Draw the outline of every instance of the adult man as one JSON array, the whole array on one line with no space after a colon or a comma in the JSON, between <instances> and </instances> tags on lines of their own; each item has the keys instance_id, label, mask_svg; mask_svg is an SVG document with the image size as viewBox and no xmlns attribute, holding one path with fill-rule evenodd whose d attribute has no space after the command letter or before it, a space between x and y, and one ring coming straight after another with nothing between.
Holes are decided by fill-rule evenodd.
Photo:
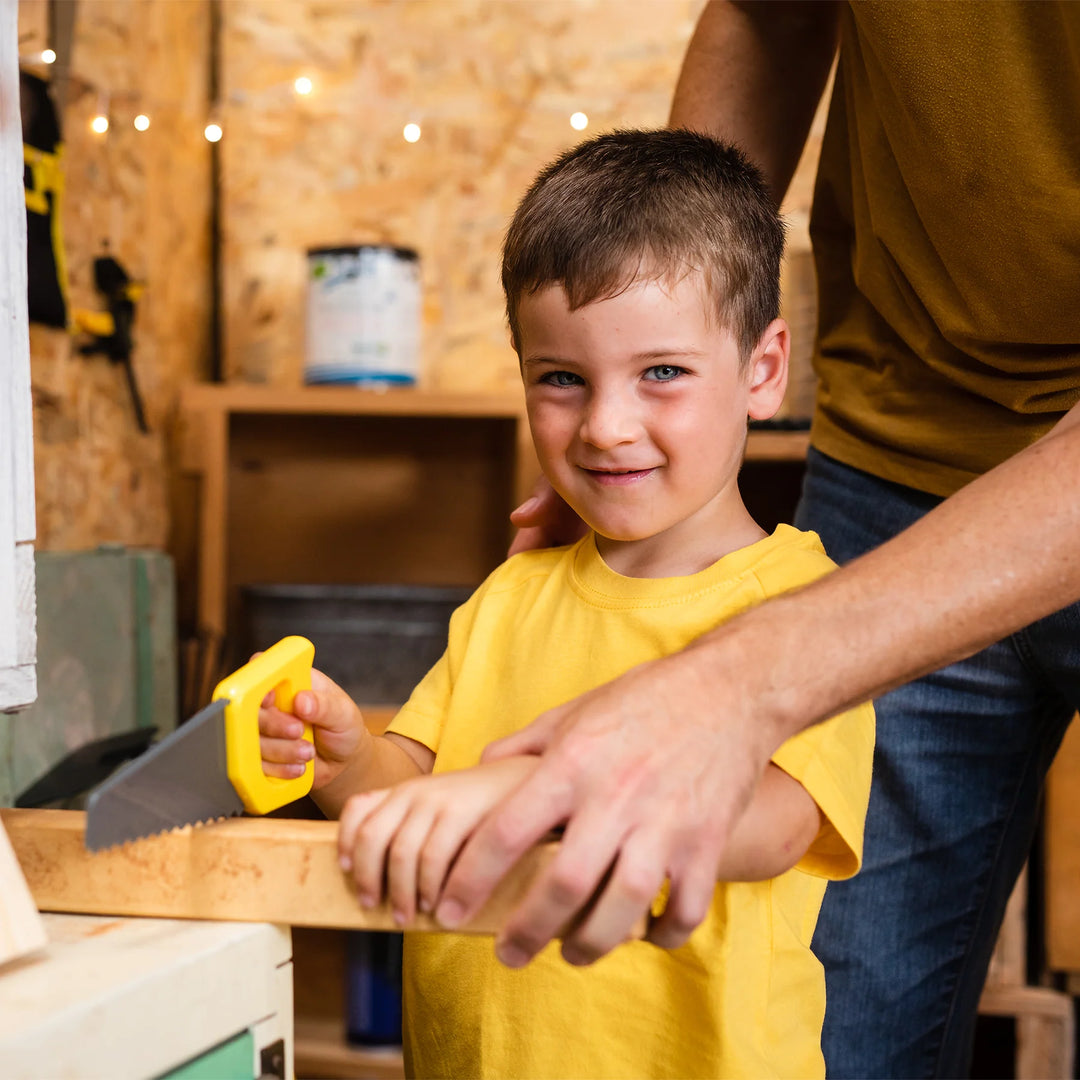
<instances>
[{"instance_id":1,"label":"adult man","mask_svg":"<svg viewBox=\"0 0 1080 1080\"><path fill-rule=\"evenodd\" d=\"M821 295L817 363L821 383L800 525L818 530L833 557L851 564L822 582L735 619L687 649L550 713L493 752L541 751L543 765L479 832L462 855L438 915L451 923L473 908L520 850L553 824L566 820L563 853L506 928L499 949L510 964L525 961L606 882L563 951L582 963L616 945L648 901L638 883L661 863L672 879L671 901L651 937L664 946L683 941L704 908L718 851L771 750L793 730L949 664L935 675L878 701L878 746L863 875L828 894L814 945L827 967L829 1003L823 1047L832 1076L963 1075L978 994L1006 899L1029 844L1042 777L1080 697L1080 610L1061 607L1080 598L1080 406L1080 337L1074 292L1080 276L1080 145L1073 122L1080 100L1080 8L1067 4L713 4L706 7L685 61L671 120L734 140L762 165L779 201L795 166L839 39L840 61L811 222ZM700 779L687 790L671 781L693 761Z\"/></svg>"}]
</instances>

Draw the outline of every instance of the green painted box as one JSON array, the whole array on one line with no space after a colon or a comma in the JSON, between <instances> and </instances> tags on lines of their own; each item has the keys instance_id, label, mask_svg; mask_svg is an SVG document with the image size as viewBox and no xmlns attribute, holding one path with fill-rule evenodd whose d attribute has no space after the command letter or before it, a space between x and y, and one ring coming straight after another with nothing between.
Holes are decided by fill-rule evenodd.
<instances>
[{"instance_id":1,"label":"green painted box","mask_svg":"<svg viewBox=\"0 0 1080 1080\"><path fill-rule=\"evenodd\" d=\"M94 739L155 725L159 737L177 726L177 699L175 586L172 560L160 551L105 547L85 552L46 552L35 555L38 641L38 701L16 713L0 713L0 805L12 805L16 798L67 754Z\"/></svg>"}]
</instances>

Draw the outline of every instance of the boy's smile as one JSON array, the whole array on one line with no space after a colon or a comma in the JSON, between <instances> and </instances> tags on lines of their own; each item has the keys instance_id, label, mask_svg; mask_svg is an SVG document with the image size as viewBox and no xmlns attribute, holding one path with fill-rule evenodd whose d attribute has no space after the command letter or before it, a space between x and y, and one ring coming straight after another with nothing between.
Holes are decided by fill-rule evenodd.
<instances>
[{"instance_id":1,"label":"boy's smile","mask_svg":"<svg viewBox=\"0 0 1080 1080\"><path fill-rule=\"evenodd\" d=\"M763 338L772 348L758 347L747 366L741 365L734 335L718 326L699 273L688 273L677 281L637 279L622 292L570 311L563 287L554 284L522 298L519 309L521 360L530 425L539 460L552 486L596 532L601 553L611 568L632 576L675 576L697 572L724 554L763 536L744 508L736 485L749 415L770 416L781 401L786 371L787 329L777 320Z\"/></svg>"}]
</instances>

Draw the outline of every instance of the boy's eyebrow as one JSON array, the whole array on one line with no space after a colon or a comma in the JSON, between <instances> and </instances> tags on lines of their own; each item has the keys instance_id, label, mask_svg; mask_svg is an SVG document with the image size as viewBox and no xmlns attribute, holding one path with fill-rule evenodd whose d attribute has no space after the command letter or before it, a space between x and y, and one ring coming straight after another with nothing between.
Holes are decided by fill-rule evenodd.
<instances>
[{"instance_id":1,"label":"boy's eyebrow","mask_svg":"<svg viewBox=\"0 0 1080 1080\"><path fill-rule=\"evenodd\" d=\"M678 348L672 347L646 350L633 354L629 359L634 362L642 362L683 358L694 359L706 355L706 351L690 347ZM572 366L576 366L576 361L564 358L541 355L523 357L521 361L522 366L545 363Z\"/></svg>"}]
</instances>

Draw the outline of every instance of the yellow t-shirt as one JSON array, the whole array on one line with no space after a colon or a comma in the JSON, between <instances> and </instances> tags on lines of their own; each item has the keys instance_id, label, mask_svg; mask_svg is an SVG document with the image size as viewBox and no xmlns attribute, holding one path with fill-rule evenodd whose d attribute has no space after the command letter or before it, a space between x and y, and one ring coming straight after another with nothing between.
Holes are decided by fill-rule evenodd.
<instances>
[{"instance_id":1,"label":"yellow t-shirt","mask_svg":"<svg viewBox=\"0 0 1080 1080\"><path fill-rule=\"evenodd\" d=\"M840 61L820 160L811 224L820 296L819 338L814 362L821 380L812 438L816 447L847 464L927 492L946 496L1044 434L1080 397L1080 318L1076 315L1080 262L1080 2L905 2L850 4L842 11Z\"/></svg>"},{"instance_id":2,"label":"yellow t-shirt","mask_svg":"<svg viewBox=\"0 0 1080 1080\"><path fill-rule=\"evenodd\" d=\"M874 738L873 709L868 704L819 725L782 745L773 760L804 784L821 809L826 824L798 867L769 882L718 884L710 913L684 947L669 952L641 942L629 943L587 969L573 968L550 945L525 970L507 970L495 960L492 939L457 935L406 934L405 994L406 1064L410 1075L425 1077L641 1078L806 1077L825 1075L819 1044L825 997L823 972L809 947L827 879L851 876L859 865ZM452 618L447 653L425 678L390 727L436 751L435 772L473 766L487 743L524 726L537 715L646 661L677 650L720 622L772 596L817 578L833 568L815 535L781 525L772 536L726 556L700 574L670 579L627 579L606 567L591 536L571 547L521 554L503 564Z\"/></svg>"}]
</instances>

